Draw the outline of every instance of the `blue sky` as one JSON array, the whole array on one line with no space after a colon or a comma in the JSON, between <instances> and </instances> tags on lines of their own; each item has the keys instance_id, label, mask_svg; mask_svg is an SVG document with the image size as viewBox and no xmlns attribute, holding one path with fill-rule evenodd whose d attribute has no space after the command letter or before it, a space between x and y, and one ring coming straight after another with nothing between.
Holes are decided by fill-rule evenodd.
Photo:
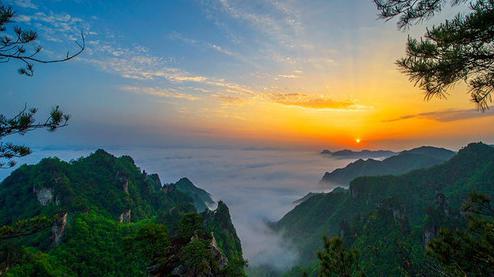
<instances>
[{"instance_id":1,"label":"blue sky","mask_svg":"<svg viewBox=\"0 0 494 277\"><path fill-rule=\"evenodd\" d=\"M373 137L373 146L386 145L384 138L404 142L389 145L394 147L418 142L419 134L401 136L396 132L386 132L396 126L393 119L436 112L468 110L472 108L462 95L450 101L427 105L423 103L422 96L396 69L393 61L403 55L406 35L419 35L425 26L415 27L405 32L398 31L394 23L377 20L375 6L368 0L298 1L256 1L216 0L152 1L8 0L4 2L14 7L17 13L15 25L38 30L43 50L40 57L55 58L75 50L80 31L85 33L87 49L77 59L61 64L35 65L35 76L30 78L17 75L17 63L2 64L0 79L4 88L0 94L4 100L0 107L6 113L13 113L26 103L40 108L42 114L56 103L72 115L71 125L55 134L40 133L34 137L26 136L19 141L42 146L48 144L97 145L170 145L263 144L312 145L311 140L320 145L337 145L359 136ZM408 111L394 107L396 102L414 106ZM475 126L485 126L487 120L484 115ZM460 137L450 143L462 143L468 138ZM491 133L480 133L479 138L490 138ZM454 126L444 126L449 132L453 132ZM399 96L390 103L390 95Z\"/></svg>"}]
</instances>

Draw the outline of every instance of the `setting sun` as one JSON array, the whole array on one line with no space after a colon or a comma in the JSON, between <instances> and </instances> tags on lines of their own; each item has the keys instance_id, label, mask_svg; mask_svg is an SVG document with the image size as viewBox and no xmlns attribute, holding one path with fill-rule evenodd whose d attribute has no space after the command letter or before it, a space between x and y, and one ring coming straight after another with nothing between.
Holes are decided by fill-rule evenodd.
<instances>
[{"instance_id":1,"label":"setting sun","mask_svg":"<svg viewBox=\"0 0 494 277\"><path fill-rule=\"evenodd\" d=\"M360 138L356 138L355 141L358 145L361 141L361 139Z\"/></svg>"}]
</instances>

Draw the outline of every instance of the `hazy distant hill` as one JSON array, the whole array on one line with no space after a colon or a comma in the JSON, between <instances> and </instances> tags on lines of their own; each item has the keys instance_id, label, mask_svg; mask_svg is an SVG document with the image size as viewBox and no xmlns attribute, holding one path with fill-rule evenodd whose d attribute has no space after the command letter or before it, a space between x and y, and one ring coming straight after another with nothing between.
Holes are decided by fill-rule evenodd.
<instances>
[{"instance_id":1,"label":"hazy distant hill","mask_svg":"<svg viewBox=\"0 0 494 277\"><path fill-rule=\"evenodd\" d=\"M420 276L433 276L434 274L426 271L431 268L426 264L424 244L435 236L441 227L465 226L465 216L459 211L462 204L471 191L494 196L494 148L481 143L474 143L460 150L454 157L443 163L430 168L417 170L398 176L359 177L352 181L348 190L340 189L327 193L314 194L285 215L274 227L299 250L301 261L309 269L316 270L316 253L322 246L322 236L327 235L341 235L346 244L359 252L361 269L369 276L401 276L405 260L409 270Z\"/></svg>"},{"instance_id":2,"label":"hazy distant hill","mask_svg":"<svg viewBox=\"0 0 494 277\"><path fill-rule=\"evenodd\" d=\"M240 242L230 218L228 207L220 201L215 212L205 208L213 202L208 192L194 186L188 179L183 178L179 182L163 187L158 176L141 171L129 156L116 157L102 150L98 150L89 156L68 163L55 158L44 159L35 165L24 165L17 169L0 184L0 225L15 224L10 227L0 227L0 261L0 271L8 269L12 276L168 276L173 273L185 276L192 276L201 272L208 276L244 276L242 252ZM3 242L8 242L11 252L4 252ZM9 239L20 234L21 239Z\"/></svg>"},{"instance_id":3,"label":"hazy distant hill","mask_svg":"<svg viewBox=\"0 0 494 277\"><path fill-rule=\"evenodd\" d=\"M331 172L326 172L320 182L344 185L348 185L355 177L366 176L395 175L405 173L412 170L429 167L443 162L451 158L455 153L452 151L446 149L427 146L425 146L401 152L398 155L392 156L381 161L372 159L365 160L361 159L351 163L344 168L336 169Z\"/></svg>"},{"instance_id":4,"label":"hazy distant hill","mask_svg":"<svg viewBox=\"0 0 494 277\"><path fill-rule=\"evenodd\" d=\"M392 156L397 154L396 152L385 150L366 150L356 151L350 150L344 149L346 150L341 150L333 152L329 150L325 150L321 151L322 156L323 155L327 155L335 158L342 159L355 159L359 158L363 159L374 158L384 158Z\"/></svg>"}]
</instances>

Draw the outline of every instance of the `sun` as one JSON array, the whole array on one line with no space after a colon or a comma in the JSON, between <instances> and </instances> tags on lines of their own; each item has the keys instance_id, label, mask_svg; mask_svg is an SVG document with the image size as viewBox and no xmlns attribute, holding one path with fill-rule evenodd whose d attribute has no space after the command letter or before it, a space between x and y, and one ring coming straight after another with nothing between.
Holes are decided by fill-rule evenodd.
<instances>
[{"instance_id":1,"label":"sun","mask_svg":"<svg viewBox=\"0 0 494 277\"><path fill-rule=\"evenodd\" d=\"M355 141L358 145L361 141L361 139L360 138L356 138Z\"/></svg>"}]
</instances>

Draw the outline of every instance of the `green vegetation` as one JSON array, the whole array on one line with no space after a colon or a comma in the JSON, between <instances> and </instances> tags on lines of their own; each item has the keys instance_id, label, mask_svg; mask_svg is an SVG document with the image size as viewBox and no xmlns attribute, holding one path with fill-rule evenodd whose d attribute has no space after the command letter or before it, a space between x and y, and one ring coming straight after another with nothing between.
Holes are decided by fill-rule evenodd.
<instances>
[{"instance_id":1,"label":"green vegetation","mask_svg":"<svg viewBox=\"0 0 494 277\"><path fill-rule=\"evenodd\" d=\"M441 229L438 236L428 244L428 254L440 262L440 267L436 269L438 272L454 276L492 276L494 273L494 260L492 256L494 252L494 210L491 205L491 199L487 196L474 193L470 197L462 209L468 220L468 226L466 230L457 230Z\"/></svg>"},{"instance_id":2,"label":"green vegetation","mask_svg":"<svg viewBox=\"0 0 494 277\"><path fill-rule=\"evenodd\" d=\"M0 186L0 250L0 271L7 271L8 276L142 276L150 275L167 276L171 274L229 276L243 276L245 264L239 239L231 222L229 211L224 203L220 202L216 211L196 212L197 192L209 194L190 183L184 193L179 188L183 182L162 187L158 175L149 175L139 169L130 157L124 156L117 158L100 149L91 155L68 163L55 158L44 159L36 165L22 166L5 179Z\"/></svg>"},{"instance_id":3,"label":"green vegetation","mask_svg":"<svg viewBox=\"0 0 494 277\"><path fill-rule=\"evenodd\" d=\"M189 195L192 199L195 207L197 211L202 212L207 210L209 205L210 206L215 204L214 200L212 199L210 194L204 190L196 187L189 179L185 178L181 178L176 184L168 184L167 189L171 190L175 189L185 194Z\"/></svg>"},{"instance_id":4,"label":"green vegetation","mask_svg":"<svg viewBox=\"0 0 494 277\"><path fill-rule=\"evenodd\" d=\"M79 50L73 54L66 53L66 56L60 59L44 59L37 56L44 49L39 45L37 32L30 30L25 30L13 24L16 14L12 8L4 5L0 2L0 64L11 62L20 62L21 66L18 71L20 75L33 76L34 72L34 63L40 63L42 64L64 62L70 60L84 52L85 46L84 36L81 32L82 43L76 42ZM46 121L36 122L35 116L37 112L36 108L28 109L26 105L22 110L15 115L10 117L0 113L0 168L7 167L13 167L16 163L15 158L25 156L31 154L31 149L27 146L8 143L1 140L8 136L16 134L24 134L36 129L46 129L50 131L66 126L70 116L62 111L58 106L52 109Z\"/></svg>"},{"instance_id":5,"label":"green vegetation","mask_svg":"<svg viewBox=\"0 0 494 277\"><path fill-rule=\"evenodd\" d=\"M398 175L414 170L433 166L448 160L454 155L454 152L443 148L429 147L422 147L400 152L398 155L387 158L382 161L372 159L364 160L360 159L347 165L346 167L334 170L330 173L326 172L320 182L326 183L330 183L343 185L347 185L354 179L358 177L365 176Z\"/></svg>"},{"instance_id":6,"label":"green vegetation","mask_svg":"<svg viewBox=\"0 0 494 277\"><path fill-rule=\"evenodd\" d=\"M398 65L403 72L409 76L410 80L424 90L428 99L434 96L445 97L449 89L459 82L464 82L468 85L472 100L476 103L480 109L485 110L492 99L491 94L494 90L494 31L494 1L490 0L374 0L382 18L388 20L395 17L399 17L398 24L399 28L403 29L417 22L421 22L439 13L447 5L458 5L467 4L470 12L462 12L440 24L427 29L423 39L409 38L407 44L407 56L397 61Z\"/></svg>"},{"instance_id":7,"label":"green vegetation","mask_svg":"<svg viewBox=\"0 0 494 277\"><path fill-rule=\"evenodd\" d=\"M494 195L494 148L480 143L475 143L467 146L447 162L427 169L416 170L400 176L360 177L351 182L349 190L340 189L329 193L316 194L299 204L276 224L275 228L285 235L285 239L297 247L301 255L300 265L307 269L307 273L314 272L314 262L318 260L316 254L321 247L321 237L339 235L347 249L359 252L359 267L367 276L378 276L384 274L389 276L412 275L439 276L438 268L442 268L442 264L458 260L463 256L447 257L446 253L457 253L449 249L471 249L471 253L465 252L464 261L474 266L480 264L467 257L490 246L491 235L488 231L493 221L473 221L461 207L472 191L490 196ZM459 242L464 242L463 248L458 248ZM437 254L432 256L429 250ZM477 244L470 243L477 240ZM468 221L470 227L466 228Z\"/></svg>"},{"instance_id":8,"label":"green vegetation","mask_svg":"<svg viewBox=\"0 0 494 277\"><path fill-rule=\"evenodd\" d=\"M326 237L324 239L324 250L318 253L318 257L321 263L320 276L327 277L341 277L360 276L361 274L358 267L358 253L354 250L348 250L344 248L343 242L340 237L335 237L330 239Z\"/></svg>"}]
</instances>

